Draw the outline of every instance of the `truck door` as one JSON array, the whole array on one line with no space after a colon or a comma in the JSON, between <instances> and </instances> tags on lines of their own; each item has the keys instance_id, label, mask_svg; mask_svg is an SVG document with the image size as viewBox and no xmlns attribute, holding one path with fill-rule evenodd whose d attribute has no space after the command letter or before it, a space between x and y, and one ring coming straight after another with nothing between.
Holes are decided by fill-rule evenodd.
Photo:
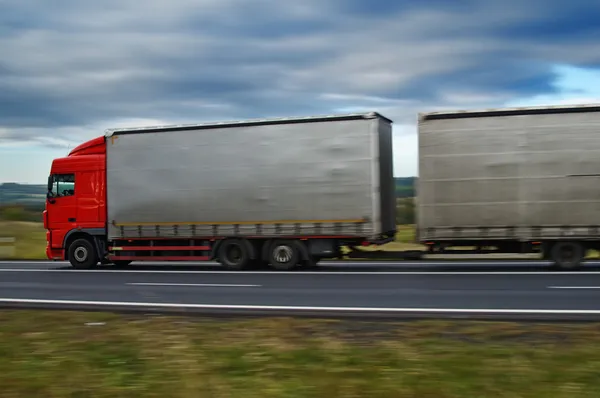
<instances>
[{"instance_id":1,"label":"truck door","mask_svg":"<svg viewBox=\"0 0 600 398\"><path fill-rule=\"evenodd\" d=\"M77 220L76 182L74 173L55 174L50 177L49 186L51 195L47 198L47 212L48 228L52 234L52 247L60 247L62 244L62 239L67 232L76 226Z\"/></svg>"}]
</instances>

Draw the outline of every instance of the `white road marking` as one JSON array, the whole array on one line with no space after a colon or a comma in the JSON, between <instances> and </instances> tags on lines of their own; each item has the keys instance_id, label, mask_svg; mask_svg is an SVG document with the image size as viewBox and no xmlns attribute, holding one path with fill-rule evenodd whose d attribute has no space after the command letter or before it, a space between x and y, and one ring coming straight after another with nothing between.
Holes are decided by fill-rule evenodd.
<instances>
[{"instance_id":1,"label":"white road marking","mask_svg":"<svg viewBox=\"0 0 600 398\"><path fill-rule=\"evenodd\" d=\"M421 271L349 271L341 269L337 271L242 271L238 272L234 271L204 270L173 270L125 269L121 270L117 269L90 269L86 270L74 269L52 269L30 268L0 268L0 272L43 272L66 273L98 273L141 274L221 274L242 276L252 274L257 275L538 275L600 275L600 270L594 271L546 271L542 270L536 271L429 271L425 270Z\"/></svg>"},{"instance_id":2,"label":"white road marking","mask_svg":"<svg viewBox=\"0 0 600 398\"><path fill-rule=\"evenodd\" d=\"M262 285L244 284L202 284L180 283L153 283L135 282L130 283L126 283L126 285L145 286L167 286L190 287L262 287Z\"/></svg>"},{"instance_id":3,"label":"white road marking","mask_svg":"<svg viewBox=\"0 0 600 398\"><path fill-rule=\"evenodd\" d=\"M207 304L192 304L141 302L94 301L72 300L21 299L11 298L0 298L0 303L25 304L43 304L93 306L118 307L137 307L191 309L240 310L301 311L349 312L371 312L406 313L461 313L484 314L528 314L532 315L539 314L572 315L600 315L600 310L523 309L477 309L467 308L463 309L457 308L393 308L371 307L329 307L307 306L281 306L259 305L229 305Z\"/></svg>"},{"instance_id":4,"label":"white road marking","mask_svg":"<svg viewBox=\"0 0 600 398\"><path fill-rule=\"evenodd\" d=\"M548 288L553 289L600 289L600 286L548 286Z\"/></svg>"}]
</instances>

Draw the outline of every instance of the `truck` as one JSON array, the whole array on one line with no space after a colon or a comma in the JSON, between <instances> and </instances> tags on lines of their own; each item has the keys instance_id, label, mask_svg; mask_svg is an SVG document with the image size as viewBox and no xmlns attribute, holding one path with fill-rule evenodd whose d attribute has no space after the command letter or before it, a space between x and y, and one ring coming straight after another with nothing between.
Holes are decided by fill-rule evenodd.
<instances>
[{"instance_id":1,"label":"truck","mask_svg":"<svg viewBox=\"0 0 600 398\"><path fill-rule=\"evenodd\" d=\"M105 134L77 146L65 157L52 160L46 204L43 216L47 243L46 254L49 259L70 262L73 268L83 269L105 264L127 266L133 262L154 261L217 261L226 269L241 270L263 267L284 270L316 265L321 259L341 257L343 248L384 244L393 241L396 233L392 143L392 121L376 112L370 113L244 120L239 121L110 129Z\"/></svg>"},{"instance_id":2,"label":"truck","mask_svg":"<svg viewBox=\"0 0 600 398\"><path fill-rule=\"evenodd\" d=\"M54 260L67 260L76 268L91 268L99 263L125 266L134 261L216 261L229 270L239 270L267 266L277 271L314 266L324 258L363 257L420 260L432 254L444 255L501 253L538 255L556 269L579 270L588 252L600 247L600 104L426 112L418 113L418 177L416 185L416 241L424 250L396 252L362 250L392 242L396 233L392 138L392 120L376 112L353 114L117 129L74 148L67 157L52 161L44 223L47 233L47 257Z\"/></svg>"}]
</instances>

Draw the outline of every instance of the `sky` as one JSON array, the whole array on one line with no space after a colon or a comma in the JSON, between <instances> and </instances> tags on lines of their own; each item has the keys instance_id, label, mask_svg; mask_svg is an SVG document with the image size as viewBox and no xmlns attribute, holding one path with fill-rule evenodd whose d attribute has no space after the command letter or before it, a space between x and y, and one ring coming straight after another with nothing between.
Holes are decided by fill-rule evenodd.
<instances>
[{"instance_id":1,"label":"sky","mask_svg":"<svg viewBox=\"0 0 600 398\"><path fill-rule=\"evenodd\" d=\"M600 102L600 2L592 0L420 0L304 0L300 2L288 0L63 0L0 0L0 182L45 183L53 158L65 156L75 145L102 134L106 128L289 116L302 116L377 110L394 121L394 160L396 177L417 175L416 113L440 110Z\"/></svg>"}]
</instances>

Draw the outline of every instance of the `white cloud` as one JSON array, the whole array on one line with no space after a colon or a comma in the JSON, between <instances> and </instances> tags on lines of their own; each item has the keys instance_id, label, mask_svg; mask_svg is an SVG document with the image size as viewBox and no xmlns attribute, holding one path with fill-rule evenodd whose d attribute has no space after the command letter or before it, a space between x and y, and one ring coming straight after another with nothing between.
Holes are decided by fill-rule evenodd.
<instances>
[{"instance_id":1,"label":"white cloud","mask_svg":"<svg viewBox=\"0 0 600 398\"><path fill-rule=\"evenodd\" d=\"M599 99L600 88L592 88L590 81L600 82L600 76L592 73L585 76L586 85L572 81L573 71L550 68L554 64L600 63L600 44L592 40L593 32L600 33L598 25L589 27L587 36L571 35L566 17L579 4L579 0L566 4L554 0L498 1L481 0L467 4L459 1L431 7L413 2L403 9L395 2L387 13L385 5L371 6L365 1L364 12L348 12L351 3L339 0L294 3L271 0L186 0L160 1L109 0L102 2L59 0L52 4L38 0L0 1L0 151L19 142L59 149L101 134L106 127L199 122L211 120L375 110L395 120L397 172L404 176L416 172L415 122L418 111L496 107L505 105ZM555 73L557 95L542 92ZM546 37L542 32L558 30L559 25L563 36ZM571 30L583 29L580 23Z\"/></svg>"}]
</instances>

